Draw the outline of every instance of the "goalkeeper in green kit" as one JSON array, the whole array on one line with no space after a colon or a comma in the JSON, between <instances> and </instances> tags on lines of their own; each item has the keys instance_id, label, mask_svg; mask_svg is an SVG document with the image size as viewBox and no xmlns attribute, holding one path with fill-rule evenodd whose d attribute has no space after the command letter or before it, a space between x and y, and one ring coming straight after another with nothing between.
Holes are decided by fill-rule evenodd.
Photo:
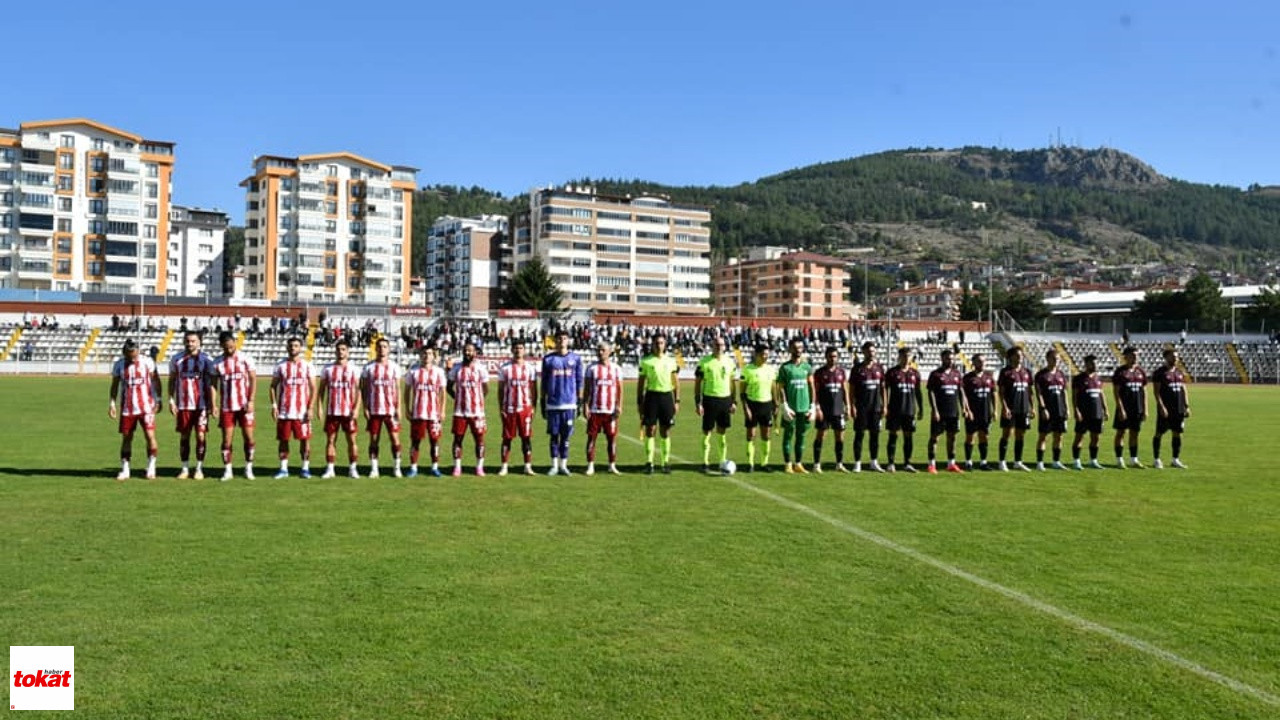
<instances>
[{"instance_id":1,"label":"goalkeeper in green kit","mask_svg":"<svg viewBox=\"0 0 1280 720\"><path fill-rule=\"evenodd\" d=\"M802 463L807 431L813 419L820 419L821 410L814 405L815 390L812 367L803 357L803 340L798 337L789 341L789 360L779 368L775 389L782 415L784 472L808 474Z\"/></svg>"}]
</instances>

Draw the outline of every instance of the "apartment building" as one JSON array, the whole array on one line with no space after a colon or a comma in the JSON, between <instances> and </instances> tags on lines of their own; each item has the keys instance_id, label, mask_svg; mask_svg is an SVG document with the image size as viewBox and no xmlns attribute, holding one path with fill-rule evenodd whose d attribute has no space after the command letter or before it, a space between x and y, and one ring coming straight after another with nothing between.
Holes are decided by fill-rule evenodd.
<instances>
[{"instance_id":1,"label":"apartment building","mask_svg":"<svg viewBox=\"0 0 1280 720\"><path fill-rule=\"evenodd\" d=\"M167 245L174 152L173 142L145 139L140 135L86 119L23 122L18 129L0 129L0 287L158 295L167 294Z\"/></svg>"},{"instance_id":2,"label":"apartment building","mask_svg":"<svg viewBox=\"0 0 1280 720\"><path fill-rule=\"evenodd\" d=\"M671 314L706 315L710 309L710 211L704 207L677 203L660 196L614 196L598 193L594 187L567 186L531 190L529 209L514 216L510 225L514 243L513 269L517 271L535 255L540 256L564 292L567 305L572 309L640 314Z\"/></svg>"},{"instance_id":3,"label":"apartment building","mask_svg":"<svg viewBox=\"0 0 1280 720\"><path fill-rule=\"evenodd\" d=\"M170 225L166 270L167 295L185 297L218 297L224 295L224 247L229 219L227 214L220 211L174 205L169 215Z\"/></svg>"},{"instance_id":4,"label":"apartment building","mask_svg":"<svg viewBox=\"0 0 1280 720\"><path fill-rule=\"evenodd\" d=\"M910 320L958 320L960 304L963 292L958 281L946 282L941 279L934 282L914 287L904 282L903 287L889 291L880 299L879 306L887 316L893 319Z\"/></svg>"},{"instance_id":5,"label":"apartment building","mask_svg":"<svg viewBox=\"0 0 1280 720\"><path fill-rule=\"evenodd\" d=\"M406 304L410 301L412 203L417 169L388 165L345 152L295 157L259 156L253 161L253 174L240 183L246 190L245 264L247 297L272 300L345 302L392 305Z\"/></svg>"},{"instance_id":6,"label":"apartment building","mask_svg":"<svg viewBox=\"0 0 1280 720\"><path fill-rule=\"evenodd\" d=\"M426 283L426 304L450 315L486 312L497 308L502 287L512 274L512 248L508 231L509 218L497 215L483 215L472 218L440 217L433 224L427 239L425 275Z\"/></svg>"},{"instance_id":7,"label":"apartment building","mask_svg":"<svg viewBox=\"0 0 1280 720\"><path fill-rule=\"evenodd\" d=\"M715 305L717 314L728 316L812 320L839 320L860 319L864 316L863 307L850 301L850 274L848 261L807 251L792 251L778 247L759 247L750 249L744 258L734 258L715 270Z\"/></svg>"}]
</instances>

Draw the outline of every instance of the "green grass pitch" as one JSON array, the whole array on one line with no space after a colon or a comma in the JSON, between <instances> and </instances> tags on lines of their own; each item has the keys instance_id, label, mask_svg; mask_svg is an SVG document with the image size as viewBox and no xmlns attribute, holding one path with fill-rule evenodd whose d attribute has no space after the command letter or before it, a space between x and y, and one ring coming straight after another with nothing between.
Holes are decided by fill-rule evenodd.
<instances>
[{"instance_id":1,"label":"green grass pitch","mask_svg":"<svg viewBox=\"0 0 1280 720\"><path fill-rule=\"evenodd\" d=\"M115 483L118 437L106 413L106 378L0 378L0 538L0 637L12 645L75 645L76 716L230 718L313 717L658 718L1274 718L1280 708L1280 476L1270 450L1280 430L1276 388L1195 386L1184 457L1192 469L905 476L741 474L734 479L795 503L787 505L734 482L681 467L671 475L582 476L583 430L573 440L573 477L272 480L275 444L269 421L259 428L257 481L176 481L177 439L167 413L160 422L162 480ZM923 555L1149 645L1135 648L921 561ZM677 427L674 454L700 461L697 418L686 402ZM642 462L633 407L627 409L621 462ZM920 554L915 556L868 541L848 528L874 533ZM731 457L745 466L740 420L732 431ZM545 471L548 448L539 428L534 460ZM499 444L491 412L490 471ZM220 470L214 431L210 468ZM257 416L268 419L264 385ZM1101 458L1112 461L1108 434Z\"/></svg>"}]
</instances>

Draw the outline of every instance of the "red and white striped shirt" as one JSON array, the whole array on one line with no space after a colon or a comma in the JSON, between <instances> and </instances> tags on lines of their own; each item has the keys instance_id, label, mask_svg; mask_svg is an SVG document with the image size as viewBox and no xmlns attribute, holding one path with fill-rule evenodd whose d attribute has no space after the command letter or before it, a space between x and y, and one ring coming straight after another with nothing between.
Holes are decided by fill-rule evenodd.
<instances>
[{"instance_id":1,"label":"red and white striped shirt","mask_svg":"<svg viewBox=\"0 0 1280 720\"><path fill-rule=\"evenodd\" d=\"M252 413L253 409L249 401L251 389L256 376L253 360L244 353L238 352L232 355L222 355L214 362L214 373L219 379L220 408L224 412L247 411Z\"/></svg>"},{"instance_id":2,"label":"red and white striped shirt","mask_svg":"<svg viewBox=\"0 0 1280 720\"><path fill-rule=\"evenodd\" d=\"M313 386L314 372L312 366L304 360L291 361L285 358L276 365L273 372L273 380L276 386L277 414L278 419L302 420L308 417L313 399Z\"/></svg>"},{"instance_id":3,"label":"red and white striped shirt","mask_svg":"<svg viewBox=\"0 0 1280 720\"><path fill-rule=\"evenodd\" d=\"M484 389L488 379L488 373L481 361L475 360L469 366L459 362L450 371L450 379L454 384L454 417L485 417L485 402Z\"/></svg>"},{"instance_id":4,"label":"red and white striped shirt","mask_svg":"<svg viewBox=\"0 0 1280 720\"><path fill-rule=\"evenodd\" d=\"M622 391L622 382L619 366L611 361L607 363L598 362L588 367L585 373L585 384L589 392L588 412L594 414L613 414L619 410Z\"/></svg>"},{"instance_id":5,"label":"red and white striped shirt","mask_svg":"<svg viewBox=\"0 0 1280 720\"><path fill-rule=\"evenodd\" d=\"M419 364L414 366L405 376L405 384L412 400L410 412L411 420L442 420L447 379L443 370L438 366L423 366Z\"/></svg>"},{"instance_id":6,"label":"red and white striped shirt","mask_svg":"<svg viewBox=\"0 0 1280 720\"><path fill-rule=\"evenodd\" d=\"M155 412L157 400L153 383L156 371L155 365L149 357L140 356L131 363L123 358L118 359L112 368L112 377L120 379L121 383L120 413L124 415L147 415Z\"/></svg>"},{"instance_id":7,"label":"red and white striped shirt","mask_svg":"<svg viewBox=\"0 0 1280 720\"><path fill-rule=\"evenodd\" d=\"M362 371L361 381L365 384L363 398L369 415L390 416L399 414L399 394L400 372L399 366L389 360L382 363L376 361L368 363Z\"/></svg>"},{"instance_id":8,"label":"red and white striped shirt","mask_svg":"<svg viewBox=\"0 0 1280 720\"><path fill-rule=\"evenodd\" d=\"M206 394L213 369L213 361L206 353L200 352L195 355L185 353L173 358L170 363L170 376L176 379L175 401L177 410L206 410Z\"/></svg>"},{"instance_id":9,"label":"red and white striped shirt","mask_svg":"<svg viewBox=\"0 0 1280 720\"><path fill-rule=\"evenodd\" d=\"M528 362L506 361L498 368L498 382L503 385L503 395L500 399L500 406L502 414L509 414L531 410L533 406L532 385L536 377L536 372Z\"/></svg>"},{"instance_id":10,"label":"red and white striped shirt","mask_svg":"<svg viewBox=\"0 0 1280 720\"><path fill-rule=\"evenodd\" d=\"M349 364L339 364L335 362L325 367L322 371L322 380L327 387L326 410L326 417L354 417L358 388L358 378L355 368Z\"/></svg>"}]
</instances>

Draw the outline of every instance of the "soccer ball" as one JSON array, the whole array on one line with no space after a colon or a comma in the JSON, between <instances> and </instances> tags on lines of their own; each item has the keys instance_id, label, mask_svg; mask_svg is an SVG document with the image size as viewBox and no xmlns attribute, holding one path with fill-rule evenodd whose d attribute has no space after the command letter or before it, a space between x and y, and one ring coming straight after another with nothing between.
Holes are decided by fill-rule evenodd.
<instances>
[{"instance_id":1,"label":"soccer ball","mask_svg":"<svg viewBox=\"0 0 1280 720\"><path fill-rule=\"evenodd\" d=\"M736 463L731 460L727 460L721 465L721 470L724 475L733 475L736 471Z\"/></svg>"}]
</instances>

